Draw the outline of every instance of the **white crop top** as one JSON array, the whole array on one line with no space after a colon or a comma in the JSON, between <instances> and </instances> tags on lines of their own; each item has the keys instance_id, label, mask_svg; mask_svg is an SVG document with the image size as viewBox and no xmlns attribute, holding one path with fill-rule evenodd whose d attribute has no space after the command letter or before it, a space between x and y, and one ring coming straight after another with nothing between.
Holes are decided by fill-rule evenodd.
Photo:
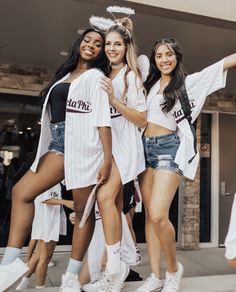
<instances>
[{"instance_id":1,"label":"white crop top","mask_svg":"<svg viewBox=\"0 0 236 292\"><path fill-rule=\"evenodd\" d=\"M171 130L175 131L177 127L176 123L170 111L167 114L162 111L161 106L161 105L163 101L163 95L150 91L147 98L147 121L161 126Z\"/></svg>"}]
</instances>

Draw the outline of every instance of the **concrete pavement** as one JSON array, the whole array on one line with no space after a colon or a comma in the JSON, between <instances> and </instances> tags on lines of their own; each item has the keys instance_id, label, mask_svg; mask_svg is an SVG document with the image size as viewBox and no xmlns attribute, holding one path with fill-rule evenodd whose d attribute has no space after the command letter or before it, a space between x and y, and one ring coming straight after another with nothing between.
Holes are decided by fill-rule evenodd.
<instances>
[{"instance_id":1,"label":"concrete pavement","mask_svg":"<svg viewBox=\"0 0 236 292\"><path fill-rule=\"evenodd\" d=\"M184 278L181 284L181 292L236 292L236 270L228 266L224 257L224 248L207 248L193 251L183 250L177 250L177 255L178 259L183 265L185 269L184 274ZM53 287L59 287L61 283L61 274L65 271L69 257L69 253L54 253L53 260L56 264L56 266L48 269L46 284L46 288L40 290L43 292L49 292L58 291L58 288L50 288ZM145 244L139 244L139 248L142 256L142 264L133 268L133 270L137 271L143 279L147 278L150 274L150 270L148 264L148 259ZM127 282L122 292L134 291L142 282ZM161 263L161 275L163 279L165 275L165 269L164 260ZM29 286L34 288L34 277L33 275ZM27 292L36 291L28 288Z\"/></svg>"}]
</instances>

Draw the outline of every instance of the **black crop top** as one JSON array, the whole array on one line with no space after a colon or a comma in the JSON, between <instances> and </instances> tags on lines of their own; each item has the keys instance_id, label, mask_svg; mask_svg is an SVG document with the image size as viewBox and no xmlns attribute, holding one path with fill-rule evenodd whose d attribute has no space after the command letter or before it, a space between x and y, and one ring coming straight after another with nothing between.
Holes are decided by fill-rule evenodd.
<instances>
[{"instance_id":1,"label":"black crop top","mask_svg":"<svg viewBox=\"0 0 236 292\"><path fill-rule=\"evenodd\" d=\"M65 121L66 104L70 83L59 83L53 88L50 94L49 101L49 102L51 106L51 123L56 123L60 122Z\"/></svg>"}]
</instances>

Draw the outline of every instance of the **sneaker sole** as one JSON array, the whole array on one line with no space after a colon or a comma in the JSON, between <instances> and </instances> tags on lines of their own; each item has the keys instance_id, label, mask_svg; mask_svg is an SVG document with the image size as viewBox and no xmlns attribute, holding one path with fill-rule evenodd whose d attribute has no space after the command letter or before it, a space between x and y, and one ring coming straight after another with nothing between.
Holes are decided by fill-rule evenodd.
<instances>
[{"instance_id":1,"label":"sneaker sole","mask_svg":"<svg viewBox=\"0 0 236 292\"><path fill-rule=\"evenodd\" d=\"M5 287L4 287L2 291L4 292L8 290L10 288L25 275L29 269L27 266L26 266L24 270L21 270L21 271L17 273L16 279L12 283Z\"/></svg>"},{"instance_id":2,"label":"sneaker sole","mask_svg":"<svg viewBox=\"0 0 236 292\"><path fill-rule=\"evenodd\" d=\"M153 290L148 290L148 292L159 292L164 288L162 287L158 288L157 288ZM135 290L134 292L140 292L136 290ZM146 292L146 291L145 290L145 292Z\"/></svg>"}]
</instances>

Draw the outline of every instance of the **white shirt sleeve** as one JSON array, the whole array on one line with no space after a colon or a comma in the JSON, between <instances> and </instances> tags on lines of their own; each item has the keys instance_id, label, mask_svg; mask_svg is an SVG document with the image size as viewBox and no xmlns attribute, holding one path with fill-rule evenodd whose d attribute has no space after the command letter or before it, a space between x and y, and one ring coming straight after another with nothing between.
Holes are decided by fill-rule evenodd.
<instances>
[{"instance_id":1,"label":"white shirt sleeve","mask_svg":"<svg viewBox=\"0 0 236 292\"><path fill-rule=\"evenodd\" d=\"M132 108L140 112L146 111L147 109L146 100L143 89L141 81L138 77L135 76L134 72L130 71L132 72L129 72L127 77L128 79L127 101L127 105Z\"/></svg>"},{"instance_id":2,"label":"white shirt sleeve","mask_svg":"<svg viewBox=\"0 0 236 292\"><path fill-rule=\"evenodd\" d=\"M94 110L93 123L94 127L111 127L110 107L107 93L101 87L100 81L102 76L100 73L99 76L94 80L92 84L91 93L93 96L92 100L94 104L93 109Z\"/></svg>"},{"instance_id":3,"label":"white shirt sleeve","mask_svg":"<svg viewBox=\"0 0 236 292\"><path fill-rule=\"evenodd\" d=\"M224 70L223 65L224 67L224 58L216 63L207 67L201 71L187 76L186 79L186 87L189 99L193 101L192 113L193 121L198 116L205 102L207 96L216 91L220 89L225 87L226 83L227 70Z\"/></svg>"}]
</instances>

